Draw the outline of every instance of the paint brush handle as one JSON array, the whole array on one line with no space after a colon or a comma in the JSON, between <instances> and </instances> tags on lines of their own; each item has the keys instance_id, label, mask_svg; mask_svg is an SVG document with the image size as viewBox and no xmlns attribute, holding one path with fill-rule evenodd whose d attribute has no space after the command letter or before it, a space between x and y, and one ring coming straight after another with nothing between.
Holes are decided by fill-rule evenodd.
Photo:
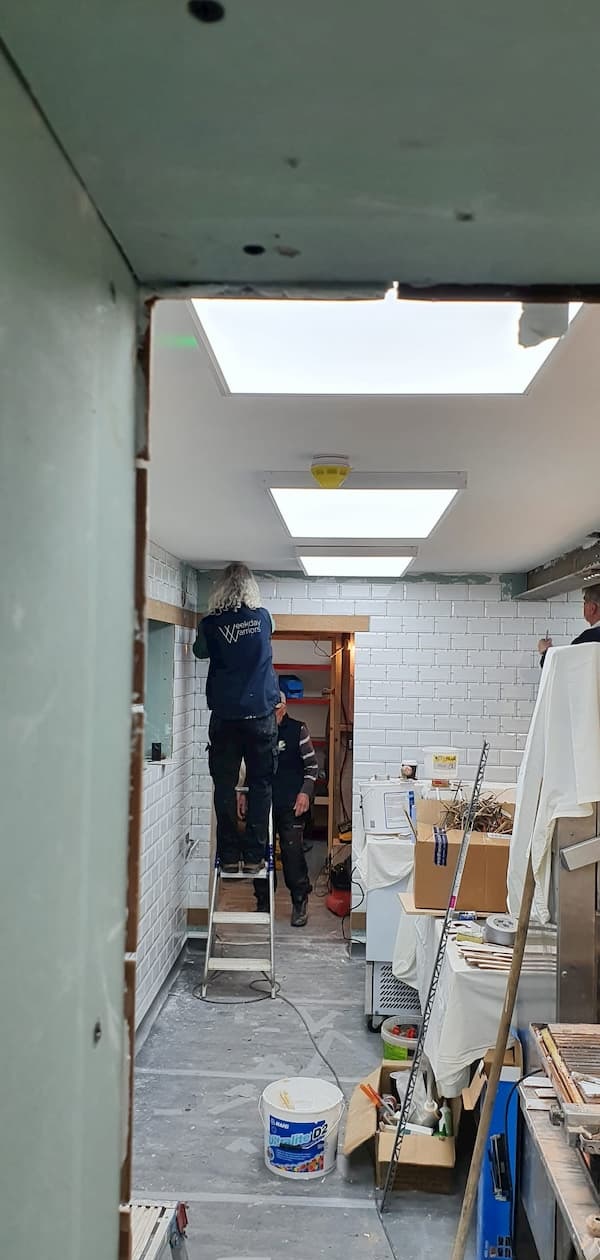
<instances>
[{"instance_id":1,"label":"paint brush handle","mask_svg":"<svg viewBox=\"0 0 600 1260\"><path fill-rule=\"evenodd\" d=\"M376 1090L371 1086L367 1084L361 1083L360 1086L361 1091L366 1095L373 1104L392 1115L395 1115L394 1109L390 1107Z\"/></svg>"}]
</instances>

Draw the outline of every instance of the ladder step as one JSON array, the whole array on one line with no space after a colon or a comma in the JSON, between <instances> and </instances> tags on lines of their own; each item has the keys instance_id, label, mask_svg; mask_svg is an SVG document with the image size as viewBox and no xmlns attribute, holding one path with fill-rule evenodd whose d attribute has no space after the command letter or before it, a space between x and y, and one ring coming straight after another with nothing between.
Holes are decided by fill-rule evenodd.
<instances>
[{"instance_id":1,"label":"ladder step","mask_svg":"<svg viewBox=\"0 0 600 1260\"><path fill-rule=\"evenodd\" d=\"M265 972L270 974L271 970L271 964L270 959L266 958L243 959L238 957L224 958L214 958L212 957L207 960L207 971L223 971L238 972L242 971L253 972Z\"/></svg>"},{"instance_id":2,"label":"ladder step","mask_svg":"<svg viewBox=\"0 0 600 1260\"><path fill-rule=\"evenodd\" d=\"M219 868L219 874L221 879L226 880L241 880L268 879L268 872L266 868L263 868L258 874L248 874L241 871L234 874L223 872L221 868Z\"/></svg>"},{"instance_id":3,"label":"ladder step","mask_svg":"<svg viewBox=\"0 0 600 1260\"><path fill-rule=\"evenodd\" d=\"M270 916L268 912L244 911L215 911L213 918L214 924L224 924L229 923L233 924L264 925L268 925L270 921Z\"/></svg>"}]
</instances>

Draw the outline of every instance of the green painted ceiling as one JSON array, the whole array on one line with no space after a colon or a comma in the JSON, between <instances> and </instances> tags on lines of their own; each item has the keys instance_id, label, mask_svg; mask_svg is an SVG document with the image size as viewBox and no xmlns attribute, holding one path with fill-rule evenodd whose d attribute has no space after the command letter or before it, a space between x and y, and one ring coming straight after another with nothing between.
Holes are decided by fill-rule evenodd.
<instances>
[{"instance_id":1,"label":"green painted ceiling","mask_svg":"<svg viewBox=\"0 0 600 1260\"><path fill-rule=\"evenodd\" d=\"M192 281L263 285L381 285L395 278L416 284L598 282L600 266L600 167L598 152L600 9L594 0L568 5L562 0L458 0L454 3L338 0L224 0L225 20L208 26L189 17L184 0L0 0L0 28L9 50L138 275L152 285ZM248 256L246 246L259 245L265 252Z\"/></svg>"}]
</instances>

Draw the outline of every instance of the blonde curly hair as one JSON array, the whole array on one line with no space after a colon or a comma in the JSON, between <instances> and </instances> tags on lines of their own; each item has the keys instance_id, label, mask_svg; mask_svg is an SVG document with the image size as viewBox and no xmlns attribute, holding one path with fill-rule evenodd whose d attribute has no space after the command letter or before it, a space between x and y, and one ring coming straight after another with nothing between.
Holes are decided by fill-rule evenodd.
<instances>
[{"instance_id":1,"label":"blonde curly hair","mask_svg":"<svg viewBox=\"0 0 600 1260\"><path fill-rule=\"evenodd\" d=\"M261 606L261 598L258 584L253 574L247 566L240 562L232 562L225 569L216 582L209 600L209 613L219 613L227 611L238 611L243 605L253 611Z\"/></svg>"}]
</instances>

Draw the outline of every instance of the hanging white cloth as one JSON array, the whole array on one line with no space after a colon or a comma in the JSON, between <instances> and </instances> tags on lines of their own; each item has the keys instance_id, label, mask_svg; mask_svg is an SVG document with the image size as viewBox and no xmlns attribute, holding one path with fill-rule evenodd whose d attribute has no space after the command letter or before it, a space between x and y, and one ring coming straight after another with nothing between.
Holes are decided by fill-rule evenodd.
<instances>
[{"instance_id":1,"label":"hanging white cloth","mask_svg":"<svg viewBox=\"0 0 600 1260\"><path fill-rule=\"evenodd\" d=\"M518 916L530 849L535 880L534 915L541 923L548 922L553 830L556 818L591 815L593 803L600 799L600 644L590 643L548 650L541 676L540 686L518 778L515 817L509 859L508 882L508 903L511 914Z\"/></svg>"},{"instance_id":2,"label":"hanging white cloth","mask_svg":"<svg viewBox=\"0 0 600 1260\"><path fill-rule=\"evenodd\" d=\"M385 887L405 879L412 874L414 863L414 843L408 842L402 836L380 835L367 835L364 848L356 860L355 868L365 892Z\"/></svg>"}]
</instances>

